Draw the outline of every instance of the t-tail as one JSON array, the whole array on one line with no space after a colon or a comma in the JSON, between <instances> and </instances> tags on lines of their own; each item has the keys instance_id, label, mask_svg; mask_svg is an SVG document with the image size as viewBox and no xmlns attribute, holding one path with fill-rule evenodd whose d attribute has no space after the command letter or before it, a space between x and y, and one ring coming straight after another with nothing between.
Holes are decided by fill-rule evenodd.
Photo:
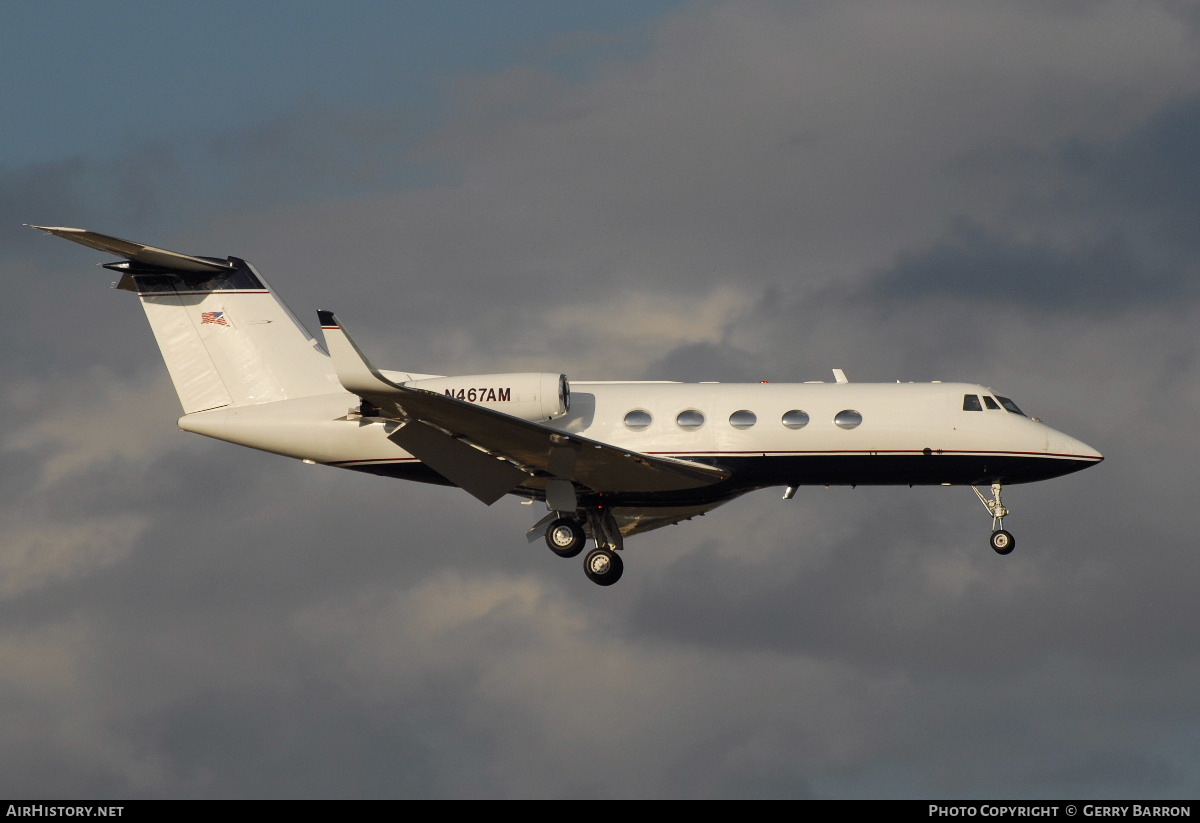
<instances>
[{"instance_id":1,"label":"t-tail","mask_svg":"<svg viewBox=\"0 0 1200 823\"><path fill-rule=\"evenodd\" d=\"M185 255L77 228L30 226L51 234L125 259L103 265L122 275L115 288L135 292L140 298L185 414L229 406L244 406L338 391L338 383L329 357L248 262L234 256L223 259Z\"/></svg>"}]
</instances>

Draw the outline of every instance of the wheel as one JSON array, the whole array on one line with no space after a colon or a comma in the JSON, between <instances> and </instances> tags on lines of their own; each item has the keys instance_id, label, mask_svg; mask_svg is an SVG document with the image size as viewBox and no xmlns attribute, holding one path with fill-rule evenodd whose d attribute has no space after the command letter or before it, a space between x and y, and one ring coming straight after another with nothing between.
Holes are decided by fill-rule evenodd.
<instances>
[{"instance_id":1,"label":"wheel","mask_svg":"<svg viewBox=\"0 0 1200 823\"><path fill-rule=\"evenodd\" d=\"M623 574L623 562L618 554L607 549L594 549L586 555L584 563L585 574L593 582L602 586L608 586L617 582Z\"/></svg>"},{"instance_id":2,"label":"wheel","mask_svg":"<svg viewBox=\"0 0 1200 823\"><path fill-rule=\"evenodd\" d=\"M1005 530L995 530L991 536L990 543L993 550L1002 555L1006 555L1012 552L1015 547L1015 539L1012 534Z\"/></svg>"},{"instance_id":3,"label":"wheel","mask_svg":"<svg viewBox=\"0 0 1200 823\"><path fill-rule=\"evenodd\" d=\"M566 518L559 518L550 523L545 530L545 540L549 548L560 557L569 558L577 556L582 550L586 541L586 535L581 525L572 519Z\"/></svg>"}]
</instances>

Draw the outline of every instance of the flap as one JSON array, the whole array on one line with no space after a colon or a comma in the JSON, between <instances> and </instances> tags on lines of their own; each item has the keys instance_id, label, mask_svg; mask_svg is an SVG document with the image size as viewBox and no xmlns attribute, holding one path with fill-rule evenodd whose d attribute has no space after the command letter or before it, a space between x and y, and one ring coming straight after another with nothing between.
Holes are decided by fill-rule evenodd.
<instances>
[{"instance_id":1,"label":"flap","mask_svg":"<svg viewBox=\"0 0 1200 823\"><path fill-rule=\"evenodd\" d=\"M389 435L389 439L449 480L486 504L491 505L528 478L527 474L508 462L481 450L419 420L409 420Z\"/></svg>"}]
</instances>

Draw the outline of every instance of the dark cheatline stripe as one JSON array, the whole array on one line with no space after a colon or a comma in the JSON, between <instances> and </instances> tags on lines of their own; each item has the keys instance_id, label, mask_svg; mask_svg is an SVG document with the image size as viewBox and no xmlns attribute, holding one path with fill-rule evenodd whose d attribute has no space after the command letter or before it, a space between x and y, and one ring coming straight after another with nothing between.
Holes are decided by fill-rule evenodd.
<instances>
[{"instance_id":1,"label":"dark cheatline stripe","mask_svg":"<svg viewBox=\"0 0 1200 823\"><path fill-rule=\"evenodd\" d=\"M947 453L925 456L923 452L873 453L867 451L849 454L837 452L804 452L758 456L763 453L708 453L694 460L713 463L732 472L730 479L707 486L664 493L631 493L606 489L603 501L610 506L661 506L698 505L726 499L754 489L787 485L988 485L992 483L1019 484L1062 476L1095 464L1099 460L1089 457L996 452L985 453ZM451 486L455 485L415 458L371 458L332 462L327 465L386 477Z\"/></svg>"},{"instance_id":2,"label":"dark cheatline stripe","mask_svg":"<svg viewBox=\"0 0 1200 823\"><path fill-rule=\"evenodd\" d=\"M671 451L650 451L645 453L650 454L680 457L689 456L758 455L768 456L777 455L813 455L828 456L841 455L845 456L862 455L899 455L926 456L923 450L913 449L841 450L775 450L752 449L739 451L725 450ZM1025 457L1078 460L1097 462L1104 459L1090 456L1061 453L1035 452L943 450L934 450L930 456L982 456Z\"/></svg>"}]
</instances>

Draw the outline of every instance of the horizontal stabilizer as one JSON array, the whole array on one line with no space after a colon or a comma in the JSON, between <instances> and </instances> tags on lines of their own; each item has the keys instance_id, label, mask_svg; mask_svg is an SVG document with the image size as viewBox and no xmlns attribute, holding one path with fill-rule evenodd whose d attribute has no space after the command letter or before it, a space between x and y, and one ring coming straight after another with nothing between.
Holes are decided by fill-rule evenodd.
<instances>
[{"instance_id":1,"label":"horizontal stabilizer","mask_svg":"<svg viewBox=\"0 0 1200 823\"><path fill-rule=\"evenodd\" d=\"M651 456L619 448L441 394L392 383L372 365L330 312L320 312L321 324L338 379L346 389L374 405L382 416L402 421L419 421L427 425L393 438L422 462L423 441L433 442L445 436L498 464L503 461L525 472L528 488L543 488L546 477L557 477L599 492L651 492L697 488L725 480L730 474L724 469L666 457ZM521 484L518 478L502 469L499 473L515 480L510 490ZM449 453L438 455L436 460L446 460ZM444 474L431 459L429 466ZM456 466L448 465L449 471L461 471ZM477 459L459 450L459 455Z\"/></svg>"},{"instance_id":2,"label":"horizontal stabilizer","mask_svg":"<svg viewBox=\"0 0 1200 823\"><path fill-rule=\"evenodd\" d=\"M223 262L190 256L78 228L36 226L27 224L31 228L136 262L172 270L195 272L227 271L236 267L232 262Z\"/></svg>"}]
</instances>

